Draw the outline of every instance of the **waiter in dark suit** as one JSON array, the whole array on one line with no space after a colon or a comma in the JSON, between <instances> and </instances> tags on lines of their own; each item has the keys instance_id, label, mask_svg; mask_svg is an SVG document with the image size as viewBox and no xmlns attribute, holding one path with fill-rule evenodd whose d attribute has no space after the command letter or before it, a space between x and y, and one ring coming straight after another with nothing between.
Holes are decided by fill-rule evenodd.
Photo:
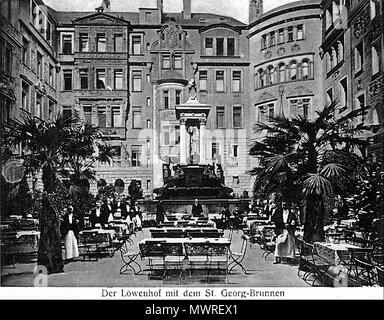
<instances>
[{"instance_id":1,"label":"waiter in dark suit","mask_svg":"<svg viewBox=\"0 0 384 320\"><path fill-rule=\"evenodd\" d=\"M293 259L295 252L295 232L297 225L297 218L295 214L291 211L290 206L288 202L282 202L281 208L277 208L271 220L275 225L276 240L275 257L276 261L273 263L281 263L281 259L284 258Z\"/></svg>"},{"instance_id":2,"label":"waiter in dark suit","mask_svg":"<svg viewBox=\"0 0 384 320\"><path fill-rule=\"evenodd\" d=\"M195 201L193 205L192 206L192 216L197 217L201 216L203 212L203 209L201 204L200 204L198 199L195 199Z\"/></svg>"},{"instance_id":3,"label":"waiter in dark suit","mask_svg":"<svg viewBox=\"0 0 384 320\"><path fill-rule=\"evenodd\" d=\"M90 221L92 228L94 228L98 225L100 225L103 229L105 226L108 222L108 212L102 207L102 203L99 199L96 203L96 207L91 211L90 217Z\"/></svg>"}]
</instances>

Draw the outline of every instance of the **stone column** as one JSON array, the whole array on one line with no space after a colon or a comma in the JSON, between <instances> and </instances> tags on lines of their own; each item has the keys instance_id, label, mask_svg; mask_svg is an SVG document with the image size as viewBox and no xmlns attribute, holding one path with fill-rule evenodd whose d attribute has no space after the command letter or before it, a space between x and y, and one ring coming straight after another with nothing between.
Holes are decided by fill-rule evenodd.
<instances>
[{"instance_id":1,"label":"stone column","mask_svg":"<svg viewBox=\"0 0 384 320\"><path fill-rule=\"evenodd\" d=\"M180 119L180 164L184 165L187 164L187 137L186 124L186 120L184 119Z\"/></svg>"},{"instance_id":2,"label":"stone column","mask_svg":"<svg viewBox=\"0 0 384 320\"><path fill-rule=\"evenodd\" d=\"M201 165L205 165L206 163L206 119L201 119L200 122L200 141L199 145L200 149L200 163Z\"/></svg>"}]
</instances>

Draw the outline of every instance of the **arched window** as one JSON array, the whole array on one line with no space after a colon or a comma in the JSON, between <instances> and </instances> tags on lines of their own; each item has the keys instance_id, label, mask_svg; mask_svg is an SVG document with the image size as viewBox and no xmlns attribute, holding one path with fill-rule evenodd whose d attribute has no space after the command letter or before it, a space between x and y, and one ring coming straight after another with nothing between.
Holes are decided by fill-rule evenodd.
<instances>
[{"instance_id":1,"label":"arched window","mask_svg":"<svg viewBox=\"0 0 384 320\"><path fill-rule=\"evenodd\" d=\"M285 64L280 64L279 67L279 80L281 83L286 81L286 77L285 74L286 68Z\"/></svg>"},{"instance_id":2,"label":"arched window","mask_svg":"<svg viewBox=\"0 0 384 320\"><path fill-rule=\"evenodd\" d=\"M309 64L310 63L306 60L305 59L302 63L302 79L308 79L310 75Z\"/></svg>"},{"instance_id":3,"label":"arched window","mask_svg":"<svg viewBox=\"0 0 384 320\"><path fill-rule=\"evenodd\" d=\"M263 69L259 69L258 73L259 81L259 87L264 87L265 85L264 75L264 71Z\"/></svg>"},{"instance_id":4,"label":"arched window","mask_svg":"<svg viewBox=\"0 0 384 320\"><path fill-rule=\"evenodd\" d=\"M293 80L297 80L297 65L296 61L292 61L294 62L291 62L290 69L290 79Z\"/></svg>"},{"instance_id":5,"label":"arched window","mask_svg":"<svg viewBox=\"0 0 384 320\"><path fill-rule=\"evenodd\" d=\"M275 82L275 75L274 68L273 66L269 66L268 69L267 76L268 74L268 83L270 84L274 84Z\"/></svg>"}]
</instances>

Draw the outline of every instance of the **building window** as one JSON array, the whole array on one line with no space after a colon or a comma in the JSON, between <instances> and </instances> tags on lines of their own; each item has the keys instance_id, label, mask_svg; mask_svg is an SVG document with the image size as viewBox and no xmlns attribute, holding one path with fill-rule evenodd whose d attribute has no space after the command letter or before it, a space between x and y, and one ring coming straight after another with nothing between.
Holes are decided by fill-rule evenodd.
<instances>
[{"instance_id":1,"label":"building window","mask_svg":"<svg viewBox=\"0 0 384 320\"><path fill-rule=\"evenodd\" d=\"M261 39L261 49L266 49L267 47L267 35L263 35Z\"/></svg>"},{"instance_id":2,"label":"building window","mask_svg":"<svg viewBox=\"0 0 384 320\"><path fill-rule=\"evenodd\" d=\"M30 112L30 97L29 93L30 91L30 87L26 82L22 81L22 108L27 111Z\"/></svg>"},{"instance_id":3,"label":"building window","mask_svg":"<svg viewBox=\"0 0 384 320\"><path fill-rule=\"evenodd\" d=\"M280 64L279 67L279 81L282 83L286 81L285 72L286 72L286 68L285 64Z\"/></svg>"},{"instance_id":4,"label":"building window","mask_svg":"<svg viewBox=\"0 0 384 320\"><path fill-rule=\"evenodd\" d=\"M162 58L162 68L165 69L170 69L170 56L168 55L163 55Z\"/></svg>"},{"instance_id":5,"label":"building window","mask_svg":"<svg viewBox=\"0 0 384 320\"><path fill-rule=\"evenodd\" d=\"M89 50L89 38L88 33L80 33L79 38L79 51L82 52L88 52Z\"/></svg>"},{"instance_id":6,"label":"building window","mask_svg":"<svg viewBox=\"0 0 384 320\"><path fill-rule=\"evenodd\" d=\"M55 83L55 69L53 65L49 64L49 85L52 87L54 87Z\"/></svg>"},{"instance_id":7,"label":"building window","mask_svg":"<svg viewBox=\"0 0 384 320\"><path fill-rule=\"evenodd\" d=\"M354 51L355 69L355 73L356 73L362 70L363 65L364 61L364 55L363 46L363 42L361 42L355 47Z\"/></svg>"},{"instance_id":8,"label":"building window","mask_svg":"<svg viewBox=\"0 0 384 320\"><path fill-rule=\"evenodd\" d=\"M139 167L141 166L141 162L140 162L142 151L142 147L140 146L132 146L131 149L131 163L133 167Z\"/></svg>"},{"instance_id":9,"label":"building window","mask_svg":"<svg viewBox=\"0 0 384 320\"><path fill-rule=\"evenodd\" d=\"M294 41L294 31L292 26L290 27L288 27L288 42L290 42Z\"/></svg>"},{"instance_id":10,"label":"building window","mask_svg":"<svg viewBox=\"0 0 384 320\"><path fill-rule=\"evenodd\" d=\"M348 87L347 78L344 78L344 79L340 81L340 104L341 108L346 108L348 105Z\"/></svg>"},{"instance_id":11,"label":"building window","mask_svg":"<svg viewBox=\"0 0 384 320\"><path fill-rule=\"evenodd\" d=\"M114 51L117 52L123 52L125 51L123 45L123 34L114 34Z\"/></svg>"},{"instance_id":12,"label":"building window","mask_svg":"<svg viewBox=\"0 0 384 320\"><path fill-rule=\"evenodd\" d=\"M232 155L234 158L238 158L238 145L232 145Z\"/></svg>"},{"instance_id":13,"label":"building window","mask_svg":"<svg viewBox=\"0 0 384 320\"><path fill-rule=\"evenodd\" d=\"M233 107L233 127L236 128L241 128L242 126L242 107L238 106L234 106L236 107Z\"/></svg>"},{"instance_id":14,"label":"building window","mask_svg":"<svg viewBox=\"0 0 384 320\"><path fill-rule=\"evenodd\" d=\"M281 44L285 42L285 33L284 29L279 29L278 36L278 43Z\"/></svg>"},{"instance_id":15,"label":"building window","mask_svg":"<svg viewBox=\"0 0 384 320\"><path fill-rule=\"evenodd\" d=\"M290 79L292 80L296 80L297 78L297 63L295 62L291 62L290 69Z\"/></svg>"},{"instance_id":16,"label":"building window","mask_svg":"<svg viewBox=\"0 0 384 320\"><path fill-rule=\"evenodd\" d=\"M227 55L230 56L234 56L235 54L235 39L233 38L228 38L227 41Z\"/></svg>"},{"instance_id":17,"label":"building window","mask_svg":"<svg viewBox=\"0 0 384 320\"><path fill-rule=\"evenodd\" d=\"M216 92L224 92L224 75L225 75L224 71L217 71L215 72L216 76L215 78L216 86Z\"/></svg>"},{"instance_id":18,"label":"building window","mask_svg":"<svg viewBox=\"0 0 384 320\"><path fill-rule=\"evenodd\" d=\"M96 72L96 89L105 89L106 87L106 73L105 69L97 69Z\"/></svg>"},{"instance_id":19,"label":"building window","mask_svg":"<svg viewBox=\"0 0 384 320\"><path fill-rule=\"evenodd\" d=\"M180 105L181 101L181 90L176 90L175 93L175 101L176 105Z\"/></svg>"},{"instance_id":20,"label":"building window","mask_svg":"<svg viewBox=\"0 0 384 320\"><path fill-rule=\"evenodd\" d=\"M364 94L361 95L356 98L356 105L357 103L356 107L357 107L356 109L364 108L365 106L365 98ZM361 116L361 122L364 123L365 119L365 113L362 113Z\"/></svg>"},{"instance_id":21,"label":"building window","mask_svg":"<svg viewBox=\"0 0 384 320\"><path fill-rule=\"evenodd\" d=\"M123 70L121 69L117 69L115 70L114 71L114 89L119 90L123 89Z\"/></svg>"},{"instance_id":22,"label":"building window","mask_svg":"<svg viewBox=\"0 0 384 320\"><path fill-rule=\"evenodd\" d=\"M212 157L213 159L218 157L220 154L220 150L219 143L215 142L212 143L212 149L211 147L212 153Z\"/></svg>"},{"instance_id":23,"label":"building window","mask_svg":"<svg viewBox=\"0 0 384 320\"><path fill-rule=\"evenodd\" d=\"M271 33L270 31L269 40L269 46L275 46L276 42L275 32L273 30Z\"/></svg>"},{"instance_id":24,"label":"building window","mask_svg":"<svg viewBox=\"0 0 384 320\"><path fill-rule=\"evenodd\" d=\"M371 46L372 64L372 75L374 75L380 72L380 59L381 55L380 44L375 44Z\"/></svg>"},{"instance_id":25,"label":"building window","mask_svg":"<svg viewBox=\"0 0 384 320\"><path fill-rule=\"evenodd\" d=\"M150 127L151 129L151 120L149 119L148 118L146 122L148 130Z\"/></svg>"},{"instance_id":26,"label":"building window","mask_svg":"<svg viewBox=\"0 0 384 320\"><path fill-rule=\"evenodd\" d=\"M239 176L233 176L233 180L232 184L235 185L241 184L240 183L240 181Z\"/></svg>"},{"instance_id":27,"label":"building window","mask_svg":"<svg viewBox=\"0 0 384 320\"><path fill-rule=\"evenodd\" d=\"M370 0L370 14L371 20L373 19L380 14L380 0Z\"/></svg>"},{"instance_id":28,"label":"building window","mask_svg":"<svg viewBox=\"0 0 384 320\"><path fill-rule=\"evenodd\" d=\"M134 55L138 55L142 54L142 37L139 35L136 35L132 36L132 54Z\"/></svg>"},{"instance_id":29,"label":"building window","mask_svg":"<svg viewBox=\"0 0 384 320\"><path fill-rule=\"evenodd\" d=\"M169 92L168 90L164 90L163 92L164 102L164 108L167 109L169 108Z\"/></svg>"},{"instance_id":30,"label":"building window","mask_svg":"<svg viewBox=\"0 0 384 320\"><path fill-rule=\"evenodd\" d=\"M43 118L42 113L43 109L42 111L42 97L41 95L37 93L36 95L35 112L35 116L36 116L42 119Z\"/></svg>"},{"instance_id":31,"label":"building window","mask_svg":"<svg viewBox=\"0 0 384 320\"><path fill-rule=\"evenodd\" d=\"M333 103L333 90L331 87L328 91L327 89L327 105L331 105L329 104Z\"/></svg>"},{"instance_id":32,"label":"building window","mask_svg":"<svg viewBox=\"0 0 384 320\"><path fill-rule=\"evenodd\" d=\"M164 126L163 129L163 145L167 146L170 145L170 127L168 126Z\"/></svg>"},{"instance_id":33,"label":"building window","mask_svg":"<svg viewBox=\"0 0 384 320\"><path fill-rule=\"evenodd\" d=\"M260 87L264 87L265 85L264 71L263 69L259 69L258 74L259 81L259 85Z\"/></svg>"},{"instance_id":34,"label":"building window","mask_svg":"<svg viewBox=\"0 0 384 320\"><path fill-rule=\"evenodd\" d=\"M147 97L146 102L147 107L151 107L151 98L149 97Z\"/></svg>"},{"instance_id":35,"label":"building window","mask_svg":"<svg viewBox=\"0 0 384 320\"><path fill-rule=\"evenodd\" d=\"M72 107L70 106L63 106L62 109L62 115L64 119L72 119Z\"/></svg>"},{"instance_id":36,"label":"building window","mask_svg":"<svg viewBox=\"0 0 384 320\"><path fill-rule=\"evenodd\" d=\"M88 89L89 87L88 78L89 80L88 69L86 68L84 68L79 70L80 80L80 89Z\"/></svg>"},{"instance_id":37,"label":"building window","mask_svg":"<svg viewBox=\"0 0 384 320\"><path fill-rule=\"evenodd\" d=\"M28 40L23 37L23 41L22 56L22 60L25 65L29 66L30 64L30 44Z\"/></svg>"},{"instance_id":38,"label":"building window","mask_svg":"<svg viewBox=\"0 0 384 320\"><path fill-rule=\"evenodd\" d=\"M309 74L309 65L308 61L303 61L302 64L302 79L308 79L310 75Z\"/></svg>"},{"instance_id":39,"label":"building window","mask_svg":"<svg viewBox=\"0 0 384 320\"><path fill-rule=\"evenodd\" d=\"M106 108L105 106L98 106L97 108L98 122L98 126L101 128L105 128L107 125Z\"/></svg>"},{"instance_id":40,"label":"building window","mask_svg":"<svg viewBox=\"0 0 384 320\"><path fill-rule=\"evenodd\" d=\"M146 187L147 190L151 190L151 180L147 180L147 187L146 185L147 189Z\"/></svg>"},{"instance_id":41,"label":"building window","mask_svg":"<svg viewBox=\"0 0 384 320\"><path fill-rule=\"evenodd\" d=\"M132 71L132 78L133 90L131 91L138 92L142 91L142 72L139 70L136 70Z\"/></svg>"},{"instance_id":42,"label":"building window","mask_svg":"<svg viewBox=\"0 0 384 320\"><path fill-rule=\"evenodd\" d=\"M67 55L72 54L72 35L70 34L63 34L62 37L62 53Z\"/></svg>"},{"instance_id":43,"label":"building window","mask_svg":"<svg viewBox=\"0 0 384 320\"><path fill-rule=\"evenodd\" d=\"M225 128L225 107L223 106L219 106L217 107L216 108L216 127L219 128Z\"/></svg>"},{"instance_id":44,"label":"building window","mask_svg":"<svg viewBox=\"0 0 384 320\"><path fill-rule=\"evenodd\" d=\"M43 76L43 58L42 53L41 55L38 51L37 54L37 76L40 78L44 77Z\"/></svg>"},{"instance_id":45,"label":"building window","mask_svg":"<svg viewBox=\"0 0 384 320\"><path fill-rule=\"evenodd\" d=\"M213 38L205 38L205 55L208 56L212 56L213 54Z\"/></svg>"},{"instance_id":46,"label":"building window","mask_svg":"<svg viewBox=\"0 0 384 320\"><path fill-rule=\"evenodd\" d=\"M330 72L332 68L331 55L330 56L329 52L326 52L324 56L325 62L326 73L329 73Z\"/></svg>"},{"instance_id":47,"label":"building window","mask_svg":"<svg viewBox=\"0 0 384 320\"><path fill-rule=\"evenodd\" d=\"M310 98L306 98L302 99L291 99L289 102L290 111L290 116L293 117L301 116L305 118L308 118L308 116L310 105Z\"/></svg>"},{"instance_id":48,"label":"building window","mask_svg":"<svg viewBox=\"0 0 384 320\"><path fill-rule=\"evenodd\" d=\"M297 40L303 40L304 38L304 29L302 24L300 25L298 25L297 28Z\"/></svg>"},{"instance_id":49,"label":"building window","mask_svg":"<svg viewBox=\"0 0 384 320\"><path fill-rule=\"evenodd\" d=\"M53 101L49 99L48 102L48 119L51 120L53 119L54 112L55 106L55 102L53 102Z\"/></svg>"},{"instance_id":50,"label":"building window","mask_svg":"<svg viewBox=\"0 0 384 320\"><path fill-rule=\"evenodd\" d=\"M84 123L88 125L92 125L92 106L83 106L84 122Z\"/></svg>"},{"instance_id":51,"label":"building window","mask_svg":"<svg viewBox=\"0 0 384 320\"><path fill-rule=\"evenodd\" d=\"M141 110L135 109L137 110L133 110L132 115L133 113L132 122L133 120L132 128L135 129L141 129L142 127L142 123Z\"/></svg>"},{"instance_id":52,"label":"building window","mask_svg":"<svg viewBox=\"0 0 384 320\"><path fill-rule=\"evenodd\" d=\"M64 85L63 90L66 91L71 91L72 89L72 70L68 69L69 70L63 70L63 75Z\"/></svg>"},{"instance_id":53,"label":"building window","mask_svg":"<svg viewBox=\"0 0 384 320\"><path fill-rule=\"evenodd\" d=\"M275 73L274 68L273 66L269 66L267 70L267 84L270 84L271 85L275 83Z\"/></svg>"},{"instance_id":54,"label":"building window","mask_svg":"<svg viewBox=\"0 0 384 320\"><path fill-rule=\"evenodd\" d=\"M332 19L332 15L329 9L326 10L325 27L327 31L332 25L333 24Z\"/></svg>"},{"instance_id":55,"label":"building window","mask_svg":"<svg viewBox=\"0 0 384 320\"><path fill-rule=\"evenodd\" d=\"M224 38L216 38L216 55L219 56L223 56L224 54Z\"/></svg>"},{"instance_id":56,"label":"building window","mask_svg":"<svg viewBox=\"0 0 384 320\"><path fill-rule=\"evenodd\" d=\"M207 91L207 71L203 70L201 71L199 71L199 90L202 91Z\"/></svg>"},{"instance_id":57,"label":"building window","mask_svg":"<svg viewBox=\"0 0 384 320\"><path fill-rule=\"evenodd\" d=\"M242 88L242 82L241 71L233 71L232 74L232 92L241 92Z\"/></svg>"},{"instance_id":58,"label":"building window","mask_svg":"<svg viewBox=\"0 0 384 320\"><path fill-rule=\"evenodd\" d=\"M152 13L150 12L145 12L145 21L147 21L148 22L152 20Z\"/></svg>"},{"instance_id":59,"label":"building window","mask_svg":"<svg viewBox=\"0 0 384 320\"><path fill-rule=\"evenodd\" d=\"M339 63L343 61L344 59L344 46L343 42L339 40L338 42L337 40L337 62Z\"/></svg>"},{"instance_id":60,"label":"building window","mask_svg":"<svg viewBox=\"0 0 384 320\"><path fill-rule=\"evenodd\" d=\"M121 111L120 106L112 106L111 111L112 109L112 115L111 120L112 118L112 122L111 126L114 127L122 127L122 115Z\"/></svg>"},{"instance_id":61,"label":"building window","mask_svg":"<svg viewBox=\"0 0 384 320\"><path fill-rule=\"evenodd\" d=\"M96 39L97 37L97 52L106 52L106 38L105 33L98 33Z\"/></svg>"},{"instance_id":62,"label":"building window","mask_svg":"<svg viewBox=\"0 0 384 320\"><path fill-rule=\"evenodd\" d=\"M174 58L174 69L179 69L179 70L183 69L183 65L182 64L183 61L182 56L178 55L175 55Z\"/></svg>"}]
</instances>

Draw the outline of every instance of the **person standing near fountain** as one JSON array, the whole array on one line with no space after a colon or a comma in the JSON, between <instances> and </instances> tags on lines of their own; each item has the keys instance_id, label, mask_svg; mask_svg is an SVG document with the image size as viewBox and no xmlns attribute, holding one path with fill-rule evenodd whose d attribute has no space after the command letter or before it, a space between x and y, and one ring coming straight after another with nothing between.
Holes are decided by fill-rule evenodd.
<instances>
[{"instance_id":1,"label":"person standing near fountain","mask_svg":"<svg viewBox=\"0 0 384 320\"><path fill-rule=\"evenodd\" d=\"M201 204L200 204L198 199L195 199L195 201L192 207L192 216L197 217L201 216L203 212L203 209Z\"/></svg>"}]
</instances>

